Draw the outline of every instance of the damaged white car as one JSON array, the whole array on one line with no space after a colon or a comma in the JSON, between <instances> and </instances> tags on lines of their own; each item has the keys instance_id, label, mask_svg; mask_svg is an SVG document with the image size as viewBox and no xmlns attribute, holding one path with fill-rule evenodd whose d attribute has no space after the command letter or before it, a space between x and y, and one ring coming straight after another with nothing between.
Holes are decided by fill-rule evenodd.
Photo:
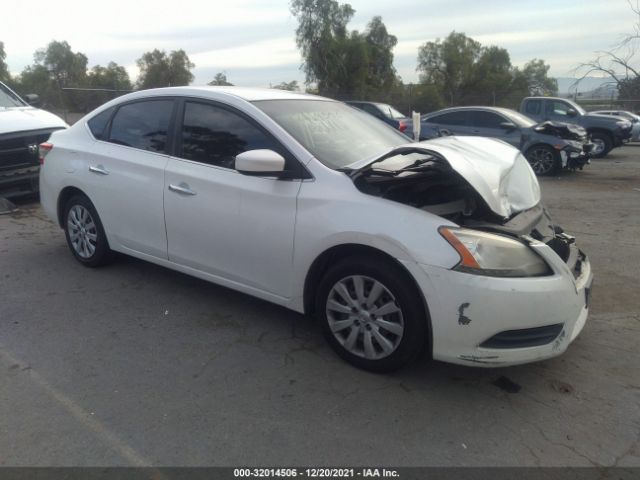
<instances>
[{"instance_id":1,"label":"damaged white car","mask_svg":"<svg viewBox=\"0 0 640 480\"><path fill-rule=\"evenodd\" d=\"M549 358L562 353L581 331L586 321L592 275L589 261L572 238L553 223L542 206L537 179L520 151L500 141L474 137L452 137L408 145L407 137L365 113L328 99L282 91L221 87L203 88L183 87L135 92L106 104L65 131L56 132L41 147L41 200L47 213L64 229L71 252L83 265L98 266L112 259L113 251L135 256L320 318L328 342L342 358L359 367L376 371L394 370L425 353L438 360L476 366L505 366Z\"/></svg>"}]
</instances>

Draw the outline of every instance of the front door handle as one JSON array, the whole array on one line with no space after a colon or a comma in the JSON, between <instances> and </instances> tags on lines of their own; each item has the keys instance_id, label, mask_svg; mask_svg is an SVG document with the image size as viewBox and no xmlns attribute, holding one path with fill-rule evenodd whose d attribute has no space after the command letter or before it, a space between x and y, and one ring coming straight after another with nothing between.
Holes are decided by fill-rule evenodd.
<instances>
[{"instance_id":1,"label":"front door handle","mask_svg":"<svg viewBox=\"0 0 640 480\"><path fill-rule=\"evenodd\" d=\"M188 195L196 195L195 191L191 190L190 186L184 182L181 182L181 183L177 185L173 184L169 184L168 188L172 191L183 194Z\"/></svg>"},{"instance_id":2,"label":"front door handle","mask_svg":"<svg viewBox=\"0 0 640 480\"><path fill-rule=\"evenodd\" d=\"M108 175L109 171L102 165L99 165L95 166L89 166L89 171L95 173L102 175Z\"/></svg>"}]
</instances>

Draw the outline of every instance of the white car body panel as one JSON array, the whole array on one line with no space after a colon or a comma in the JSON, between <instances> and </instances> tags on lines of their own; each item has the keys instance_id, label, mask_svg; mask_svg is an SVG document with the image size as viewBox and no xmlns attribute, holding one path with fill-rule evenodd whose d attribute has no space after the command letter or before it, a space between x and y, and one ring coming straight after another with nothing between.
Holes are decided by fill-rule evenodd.
<instances>
[{"instance_id":1,"label":"white car body panel","mask_svg":"<svg viewBox=\"0 0 640 480\"><path fill-rule=\"evenodd\" d=\"M577 280L553 249L533 240L530 246L546 259L554 273L544 277L504 278L481 276L452 270L461 257L437 231L440 226L456 227L455 223L421 209L360 192L348 175L321 164L280 126L247 100L309 98L289 92L226 88L173 88L144 91L125 96L130 99L161 95L198 97L222 102L251 116L273 135L309 170L312 179L290 180L247 176L232 170L94 140L84 118L68 130L54 133L49 141L55 146L45 159L40 178L41 201L45 211L52 219L59 220L58 198L65 187L76 187L91 199L99 213L112 249L300 311L305 312L304 289L308 274L315 260L330 248L352 244L374 248L398 260L417 283L430 315L434 358L460 364L481 366L512 365L554 356L562 352L583 328L587 314L585 291L591 284L592 275L588 261ZM491 139L450 137L408 146L441 154L477 191L496 214L508 217L539 204L540 192L534 173L515 148ZM562 322L565 328L557 341L544 346L509 350L482 349L478 345L495 333L511 329L542 326ZM470 304L465 313L472 321L462 326L458 321L459 308L464 303ZM196 195L168 189L170 184L180 186ZM91 167L103 167L109 175L89 171ZM90 116L123 100L117 99L100 108ZM357 162L361 168L376 158Z\"/></svg>"},{"instance_id":2,"label":"white car body panel","mask_svg":"<svg viewBox=\"0 0 640 480\"><path fill-rule=\"evenodd\" d=\"M67 128L68 125L59 117L49 112L32 107L22 107L0 108L0 134L22 131L36 130L47 128Z\"/></svg>"}]
</instances>

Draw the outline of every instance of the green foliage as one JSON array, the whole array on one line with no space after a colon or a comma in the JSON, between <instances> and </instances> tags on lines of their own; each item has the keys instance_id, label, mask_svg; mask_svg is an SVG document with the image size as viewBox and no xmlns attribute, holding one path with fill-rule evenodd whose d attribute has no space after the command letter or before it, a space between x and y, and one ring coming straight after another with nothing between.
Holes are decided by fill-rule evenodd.
<instances>
[{"instance_id":1,"label":"green foliage","mask_svg":"<svg viewBox=\"0 0 640 480\"><path fill-rule=\"evenodd\" d=\"M640 99L640 77L637 76L633 77L629 77L621 80L618 84L619 94L619 98L627 100L630 99Z\"/></svg>"},{"instance_id":2,"label":"green foliage","mask_svg":"<svg viewBox=\"0 0 640 480\"><path fill-rule=\"evenodd\" d=\"M512 66L509 54L506 49L495 46L484 47L478 42L461 33L453 31L443 40L438 39L434 42L427 42L419 48L417 69L420 73L421 82L434 87L447 104L452 105L478 104L487 105L516 106L523 97L532 94L549 94L557 92L557 81L547 76L549 68L542 60L535 59L525 65L522 70Z\"/></svg>"},{"instance_id":3,"label":"green foliage","mask_svg":"<svg viewBox=\"0 0 640 480\"><path fill-rule=\"evenodd\" d=\"M142 89L187 85L195 78L191 72L195 65L189 59L185 51L181 49L168 53L155 49L153 51L144 53L141 58L137 60L137 64L140 70L140 74L137 81L137 88Z\"/></svg>"},{"instance_id":4,"label":"green foliage","mask_svg":"<svg viewBox=\"0 0 640 480\"><path fill-rule=\"evenodd\" d=\"M221 72L217 73L212 81L208 83L208 85L213 86L233 86L233 84L229 82L228 83L227 77L225 72Z\"/></svg>"},{"instance_id":5,"label":"green foliage","mask_svg":"<svg viewBox=\"0 0 640 480\"><path fill-rule=\"evenodd\" d=\"M279 84L273 86L270 88L290 91L298 91L299 87L298 83L296 80L289 82L282 82Z\"/></svg>"},{"instance_id":6,"label":"green foliage","mask_svg":"<svg viewBox=\"0 0 640 480\"><path fill-rule=\"evenodd\" d=\"M527 82L530 95L542 95L553 96L558 94L558 88L557 79L547 77L550 66L545 64L543 60L539 59L534 59L524 65L523 72Z\"/></svg>"},{"instance_id":7,"label":"green foliage","mask_svg":"<svg viewBox=\"0 0 640 480\"><path fill-rule=\"evenodd\" d=\"M299 23L296 32L296 42L304 61L302 67L306 75L306 85L315 84L315 88L320 94L342 98L378 98L388 94L389 90L397 86L398 81L393 64L393 49L397 43L397 38L389 34L381 18L377 16L370 21L365 32L349 31L347 26L355 12L349 4L341 4L334 0L292 0L291 5L292 14L297 18Z\"/></svg>"},{"instance_id":8,"label":"green foliage","mask_svg":"<svg viewBox=\"0 0 640 480\"><path fill-rule=\"evenodd\" d=\"M4 49L4 43L0 40L0 81L5 82L5 83L9 81L11 77L9 72L8 67L5 61L6 57L6 53Z\"/></svg>"},{"instance_id":9,"label":"green foliage","mask_svg":"<svg viewBox=\"0 0 640 480\"><path fill-rule=\"evenodd\" d=\"M87 81L87 87L93 89L102 89L105 91L94 91L86 94L86 102L85 109L92 109L128 91L132 90L133 86L126 70L123 66L119 66L114 62L109 62L106 68L97 64L89 71Z\"/></svg>"}]
</instances>

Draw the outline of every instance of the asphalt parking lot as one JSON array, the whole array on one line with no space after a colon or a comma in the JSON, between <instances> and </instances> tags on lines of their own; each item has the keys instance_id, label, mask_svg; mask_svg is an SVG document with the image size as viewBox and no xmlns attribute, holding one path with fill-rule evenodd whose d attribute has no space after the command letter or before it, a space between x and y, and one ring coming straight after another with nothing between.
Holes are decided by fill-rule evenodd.
<instances>
[{"instance_id":1,"label":"asphalt parking lot","mask_svg":"<svg viewBox=\"0 0 640 480\"><path fill-rule=\"evenodd\" d=\"M484 370L424 361L391 375L377 375L357 370L338 359L323 341L319 327L310 319L256 299L128 257L99 270L84 269L68 252L61 229L46 219L34 199L23 199L18 212L0 217L0 466L156 465L161 466L250 465L537 466L640 466L640 270L640 145L620 148L580 172L542 179L543 198L556 221L575 237L590 257L595 275L591 316L582 334L561 358L507 369Z\"/></svg>"}]
</instances>

